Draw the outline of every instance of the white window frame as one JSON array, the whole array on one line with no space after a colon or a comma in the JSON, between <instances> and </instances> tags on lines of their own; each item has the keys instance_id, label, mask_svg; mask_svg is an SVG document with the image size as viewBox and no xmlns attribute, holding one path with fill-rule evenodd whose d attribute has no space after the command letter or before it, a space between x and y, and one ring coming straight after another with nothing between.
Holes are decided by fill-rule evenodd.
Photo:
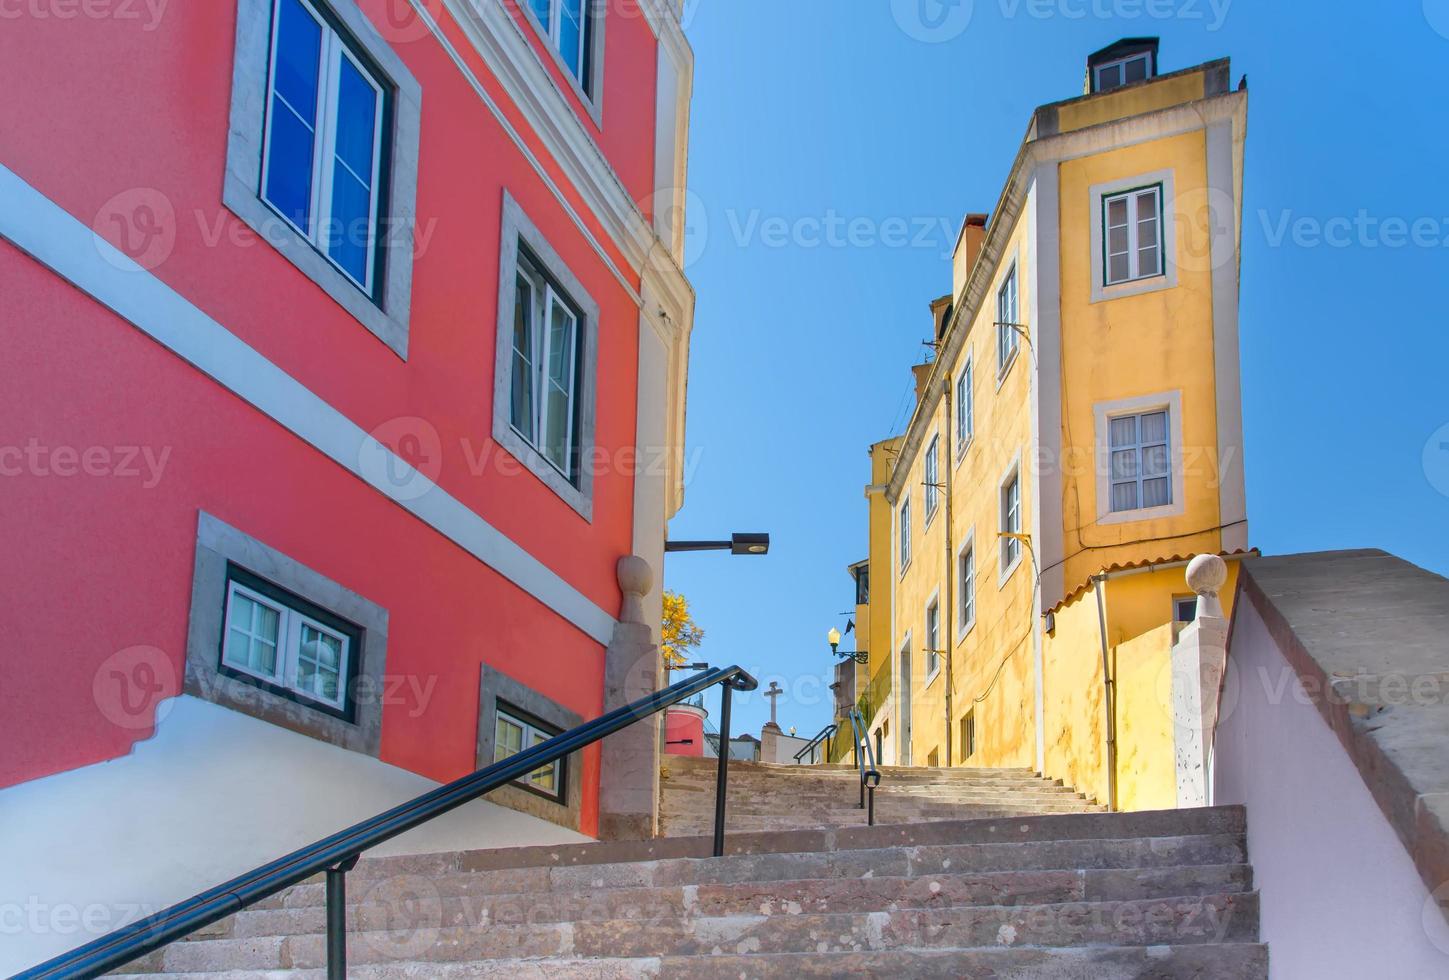
<instances>
[{"instance_id":1,"label":"white window frame","mask_svg":"<svg viewBox=\"0 0 1449 980\"><path fill-rule=\"evenodd\" d=\"M1145 185L1102 196L1103 254L1102 280L1104 287L1113 287L1165 274L1165 244L1162 238L1163 214L1163 198L1161 183ZM1120 201L1125 204L1126 222L1123 227L1127 235L1126 252L1128 270L1125 278L1111 279L1111 261L1117 255L1110 250L1111 233L1117 226L1111 223L1110 210L1113 204ZM1143 220L1139 204L1145 197L1154 200L1153 208L1156 239L1156 262L1149 268L1144 268L1142 261L1143 244L1140 238Z\"/></svg>"},{"instance_id":2,"label":"white window frame","mask_svg":"<svg viewBox=\"0 0 1449 980\"><path fill-rule=\"evenodd\" d=\"M546 462L573 484L578 475L570 469L581 464L576 452L581 422L577 414L578 390L580 386L579 352L584 342L582 314L569 299L556 289L551 279L530 256L520 253L515 284L521 279L528 283L531 301L530 333L533 357L529 372L532 412L525 432L513 421L510 401L510 426L531 445ZM564 444L565 466L550 457L546 448L550 441L547 408L552 380L549 376L549 366L554 355L552 321L556 309L561 309L572 321L572 343L566 353L566 375L571 381L567 396ZM504 326L512 347L513 327L511 323Z\"/></svg>"},{"instance_id":3,"label":"white window frame","mask_svg":"<svg viewBox=\"0 0 1449 980\"><path fill-rule=\"evenodd\" d=\"M1174 172L1170 168L1134 175L1092 186L1089 191L1091 239L1090 301L1096 303L1175 287L1178 283L1177 244L1173 203L1176 199ZM1160 184L1159 213L1159 264L1160 272L1111 284L1106 281L1106 236L1105 213L1107 199L1135 190L1146 188ZM1128 224L1132 234L1131 242L1135 242L1135 224Z\"/></svg>"},{"instance_id":4,"label":"white window frame","mask_svg":"<svg viewBox=\"0 0 1449 980\"><path fill-rule=\"evenodd\" d=\"M922 684L929 685L940 673L943 659L942 654L946 649L943 645L941 622L941 607L939 597L939 589L933 591L924 608L923 629L926 675ZM932 638L932 614L934 610L935 616L935 636Z\"/></svg>"},{"instance_id":5,"label":"white window frame","mask_svg":"<svg viewBox=\"0 0 1449 980\"><path fill-rule=\"evenodd\" d=\"M996 307L996 344L998 385L1006 375L1019 354L1021 336L1017 329L1002 325L1006 323L1020 323L1020 279L1017 260L1013 258L1003 274L995 291ZM1010 295L1009 309L1003 301L1009 289Z\"/></svg>"},{"instance_id":6,"label":"white window frame","mask_svg":"<svg viewBox=\"0 0 1449 980\"><path fill-rule=\"evenodd\" d=\"M229 580L223 619L221 663L228 669L284 689L300 697L341 711L346 710L352 647L351 638L288 604L234 580ZM232 626L233 600L239 595L278 613L277 673L268 675L227 659L228 643ZM298 680L298 665L301 654L301 634L304 626L340 641L338 693L336 699L329 699L313 691L301 689Z\"/></svg>"},{"instance_id":7,"label":"white window frame","mask_svg":"<svg viewBox=\"0 0 1449 980\"><path fill-rule=\"evenodd\" d=\"M550 731L524 719L500 704L495 710L494 762L502 761L515 753L499 756L502 744L495 733L500 722L510 724L521 729L522 733L520 751L527 750L540 742L557 736L558 732ZM565 775L560 764L561 760L555 760L512 781L518 785L523 786L562 803L565 798ZM553 788L540 783L543 773L551 773L553 781Z\"/></svg>"},{"instance_id":8,"label":"white window frame","mask_svg":"<svg viewBox=\"0 0 1449 980\"><path fill-rule=\"evenodd\" d=\"M976 624L977 570L974 536L974 526L967 533L956 554L956 571L958 622L956 626L956 639L958 643L965 639ZM962 574L963 560L970 557L970 576ZM964 615L969 606L970 612L968 619ZM966 601L969 594L970 602Z\"/></svg>"},{"instance_id":9,"label":"white window frame","mask_svg":"<svg viewBox=\"0 0 1449 980\"><path fill-rule=\"evenodd\" d=\"M1181 594L1172 596L1172 610L1173 622L1186 624L1194 621L1196 617L1195 611L1198 600L1198 596L1194 594ZM1179 618L1179 613L1181 604L1190 602L1194 604L1194 615L1185 619Z\"/></svg>"},{"instance_id":10,"label":"white window frame","mask_svg":"<svg viewBox=\"0 0 1449 980\"><path fill-rule=\"evenodd\" d=\"M296 0L321 30L317 126L314 130L310 212L313 228L305 230L273 206L269 196L271 180L270 155L275 99L285 100L275 91L281 0L272 0L272 39L270 45L262 155L261 196L264 203L322 254L333 267L370 297L375 297L378 253L382 164L387 148L387 135L383 127L389 92L353 51L350 41L342 36L309 0ZM365 276L361 281L334 259L327 247L327 232L332 222L332 197L334 165L347 166L336 157L338 93L342 58L346 57L376 95L370 182L369 223Z\"/></svg>"},{"instance_id":11,"label":"white window frame","mask_svg":"<svg viewBox=\"0 0 1449 980\"><path fill-rule=\"evenodd\" d=\"M1154 76L1154 61L1151 50L1136 52L1093 66L1093 93L1109 92L1138 82L1125 82L1126 66L1130 63L1137 60L1146 60L1146 72L1143 81L1151 80ZM1113 88L1103 89L1101 82L1101 77L1104 71L1113 68L1121 68L1123 82Z\"/></svg>"},{"instance_id":12,"label":"white window frame","mask_svg":"<svg viewBox=\"0 0 1449 980\"><path fill-rule=\"evenodd\" d=\"M998 507L998 587L1002 587L1022 562L1025 546L1020 540L1000 536L1007 532L1024 533L1024 498L1019 454L998 483L997 493ZM1011 516L1008 512L1007 491L1014 480L1016 484L1016 527L1011 527Z\"/></svg>"},{"instance_id":13,"label":"white window frame","mask_svg":"<svg viewBox=\"0 0 1449 980\"><path fill-rule=\"evenodd\" d=\"M540 20L530 0L518 0L518 5L527 21L538 34L550 56L597 126L602 127L603 63L605 50L604 39L606 16L609 6L608 0L581 0L581 11L587 22L581 26L580 49L580 73L589 70L588 79L575 75L567 63L560 48L561 38L561 0L550 0L550 16L547 24ZM585 48L589 43L587 20L591 15L593 19L592 52Z\"/></svg>"},{"instance_id":14,"label":"white window frame","mask_svg":"<svg viewBox=\"0 0 1449 980\"><path fill-rule=\"evenodd\" d=\"M912 557L911 522L911 498L908 490L903 497L898 509L897 527L898 531L898 558L900 575L903 575L910 565Z\"/></svg>"},{"instance_id":15,"label":"white window frame","mask_svg":"<svg viewBox=\"0 0 1449 980\"><path fill-rule=\"evenodd\" d=\"M956 422L956 464L961 462L974 439L974 366L972 353L968 351L963 367L956 379Z\"/></svg>"},{"instance_id":16,"label":"white window frame","mask_svg":"<svg viewBox=\"0 0 1449 980\"><path fill-rule=\"evenodd\" d=\"M934 434L929 442L923 461L923 527L928 529L937 512L940 504L940 490L938 486L941 481L939 459L939 434Z\"/></svg>"},{"instance_id":17,"label":"white window frame","mask_svg":"<svg viewBox=\"0 0 1449 980\"><path fill-rule=\"evenodd\" d=\"M1181 390L1173 390L1136 397L1096 403L1094 407L1095 429L1096 510L1098 524L1116 524L1178 516L1185 513L1185 489L1182 428L1183 424ZM1111 508L1110 419L1140 414L1164 411L1168 414L1169 461L1171 469L1171 503L1162 506L1115 512Z\"/></svg>"}]
</instances>

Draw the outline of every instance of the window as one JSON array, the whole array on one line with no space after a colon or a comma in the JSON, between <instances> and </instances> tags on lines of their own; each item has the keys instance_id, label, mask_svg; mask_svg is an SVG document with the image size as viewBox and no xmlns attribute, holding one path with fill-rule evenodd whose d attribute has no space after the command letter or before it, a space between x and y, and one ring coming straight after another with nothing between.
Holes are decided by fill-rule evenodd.
<instances>
[{"instance_id":1,"label":"window","mask_svg":"<svg viewBox=\"0 0 1449 980\"><path fill-rule=\"evenodd\" d=\"M911 516L910 512L911 506L909 494L901 503L899 514L900 558L900 567L903 572L909 565L911 560Z\"/></svg>"},{"instance_id":2,"label":"window","mask_svg":"<svg viewBox=\"0 0 1449 980\"><path fill-rule=\"evenodd\" d=\"M925 642L926 668L927 678L934 676L940 667L940 653L942 652L940 642L939 601L933 598L926 608L925 629Z\"/></svg>"},{"instance_id":3,"label":"window","mask_svg":"<svg viewBox=\"0 0 1449 980\"><path fill-rule=\"evenodd\" d=\"M597 12L593 0L528 0L528 8L537 20L551 48L558 53L561 65L578 83L584 94L592 98L594 94L594 37L597 30Z\"/></svg>"},{"instance_id":4,"label":"window","mask_svg":"<svg viewBox=\"0 0 1449 980\"><path fill-rule=\"evenodd\" d=\"M1112 513L1172 505L1172 478L1170 462L1168 412L1164 410L1140 414L1114 417L1109 422L1111 498Z\"/></svg>"},{"instance_id":5,"label":"window","mask_svg":"<svg viewBox=\"0 0 1449 980\"><path fill-rule=\"evenodd\" d=\"M928 753L927 762L927 766L931 768L939 767L939 748L934 748Z\"/></svg>"},{"instance_id":6,"label":"window","mask_svg":"<svg viewBox=\"0 0 1449 980\"><path fill-rule=\"evenodd\" d=\"M1194 621L1196 617L1197 597L1194 595L1173 597L1174 623L1189 623Z\"/></svg>"},{"instance_id":7,"label":"window","mask_svg":"<svg viewBox=\"0 0 1449 980\"><path fill-rule=\"evenodd\" d=\"M939 471L939 436L933 436L927 449L924 466L924 522L928 526L938 509L940 480Z\"/></svg>"},{"instance_id":8,"label":"window","mask_svg":"<svg viewBox=\"0 0 1449 980\"><path fill-rule=\"evenodd\" d=\"M1104 259L1104 283L1109 285L1160 276L1164 271L1161 203L1162 199L1162 184L1156 184L1103 197Z\"/></svg>"},{"instance_id":9,"label":"window","mask_svg":"<svg viewBox=\"0 0 1449 980\"><path fill-rule=\"evenodd\" d=\"M854 568L854 573L856 588L856 605L866 605L870 602L869 583L869 565L863 564Z\"/></svg>"},{"instance_id":10,"label":"window","mask_svg":"<svg viewBox=\"0 0 1449 980\"><path fill-rule=\"evenodd\" d=\"M966 713L960 720L960 736L961 752L963 761L973 756L976 751L976 736L974 710Z\"/></svg>"},{"instance_id":11,"label":"window","mask_svg":"<svg viewBox=\"0 0 1449 980\"><path fill-rule=\"evenodd\" d=\"M344 713L348 708L348 688L359 630L233 566L228 575L221 661L223 669L262 683L267 687Z\"/></svg>"},{"instance_id":12,"label":"window","mask_svg":"<svg viewBox=\"0 0 1449 980\"><path fill-rule=\"evenodd\" d=\"M384 166L384 115L389 95L354 47L306 0L275 0L261 197L370 297L376 292L381 174Z\"/></svg>"},{"instance_id":13,"label":"window","mask_svg":"<svg viewBox=\"0 0 1449 980\"><path fill-rule=\"evenodd\" d=\"M1019 309L1016 265L1013 264L998 290L997 301L997 336L998 374L1003 373L1019 349Z\"/></svg>"},{"instance_id":14,"label":"window","mask_svg":"<svg viewBox=\"0 0 1449 980\"><path fill-rule=\"evenodd\" d=\"M975 593L976 589L975 572L974 545L969 541L958 556L959 612L959 621L958 632L963 634L974 625L975 615Z\"/></svg>"},{"instance_id":15,"label":"window","mask_svg":"<svg viewBox=\"0 0 1449 980\"><path fill-rule=\"evenodd\" d=\"M494 762L501 761L524 750L535 746L561 733L524 718L522 714L506 708L501 702L496 713ZM546 796L562 801L564 782L560 774L561 760L539 768L515 781L519 784L537 791Z\"/></svg>"},{"instance_id":16,"label":"window","mask_svg":"<svg viewBox=\"0 0 1449 980\"><path fill-rule=\"evenodd\" d=\"M1006 575L1021 557L1022 549L1021 538L1008 535L1020 535L1022 527L1019 472L1014 471L1000 489L1000 529L1003 535L1001 539L1001 575Z\"/></svg>"},{"instance_id":17,"label":"window","mask_svg":"<svg viewBox=\"0 0 1449 980\"><path fill-rule=\"evenodd\" d=\"M510 425L571 483L577 483L579 414L576 403L581 334L579 313L554 287L525 253L518 257L512 340L512 357Z\"/></svg>"},{"instance_id":18,"label":"window","mask_svg":"<svg viewBox=\"0 0 1449 980\"><path fill-rule=\"evenodd\" d=\"M956 382L956 449L958 458L963 455L974 434L974 411L973 366L972 359L968 356L964 367Z\"/></svg>"},{"instance_id":19,"label":"window","mask_svg":"<svg viewBox=\"0 0 1449 980\"><path fill-rule=\"evenodd\" d=\"M1101 64L1094 67L1094 91L1103 92L1151 77L1154 73L1152 67L1152 57L1150 52L1144 51Z\"/></svg>"}]
</instances>

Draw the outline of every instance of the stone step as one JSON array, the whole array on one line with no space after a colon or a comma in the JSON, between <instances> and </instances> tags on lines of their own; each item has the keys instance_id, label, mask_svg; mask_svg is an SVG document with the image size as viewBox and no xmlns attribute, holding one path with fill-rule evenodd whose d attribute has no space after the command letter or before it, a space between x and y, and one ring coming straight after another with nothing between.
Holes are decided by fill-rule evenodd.
<instances>
[{"instance_id":1,"label":"stone step","mask_svg":"<svg viewBox=\"0 0 1449 980\"><path fill-rule=\"evenodd\" d=\"M1046 980L1146 980L1150 978L1219 977L1240 980L1261 980L1268 976L1268 950L1258 943L1104 947L1046 948L964 948L702 957L508 959L462 963L402 962L349 966L351 980L470 980L474 978L507 978L511 980L620 980L631 978L689 977L694 980L792 980L798 978L868 977L883 980L958 980L962 976ZM157 980L276 980L278 973L229 969L225 972L162 974ZM325 980L325 970L288 970L286 980Z\"/></svg>"},{"instance_id":2,"label":"stone step","mask_svg":"<svg viewBox=\"0 0 1449 980\"><path fill-rule=\"evenodd\" d=\"M780 913L792 915L893 910L1137 900L1244 892L1252 890L1251 869L1244 864L1185 867L946 873L917 876L812 879L515 894L490 894L445 890L422 877L406 876L377 883L357 896L348 911L349 930L359 932L602 919L662 920ZM251 938L323 932L326 912L320 903L299 907L247 910L210 928L198 938Z\"/></svg>"},{"instance_id":3,"label":"stone step","mask_svg":"<svg viewBox=\"0 0 1449 980\"><path fill-rule=\"evenodd\" d=\"M599 919L565 923L490 924L481 928L466 926L355 933L349 936L349 963L383 963L424 958L434 963L525 957L634 957L817 952L986 946L1179 945L1199 943L1256 942L1258 914L1257 893L1234 893L1204 896L1021 906L982 906L947 909L911 909L857 913L741 915L680 920ZM325 938L321 933L282 937L201 940L174 944L161 951L160 968L173 972L243 969L260 970L322 967L326 961Z\"/></svg>"},{"instance_id":4,"label":"stone step","mask_svg":"<svg viewBox=\"0 0 1449 980\"><path fill-rule=\"evenodd\" d=\"M833 851L746 854L723 858L675 858L614 863L467 871L430 869L394 864L390 876L362 866L348 878L348 900L360 904L375 888L386 887L396 893L411 893L423 902L462 897L521 895L532 900L546 894L567 896L578 889L595 895L609 889L641 889L816 880L882 878L920 878L930 876L1059 871L1075 874L1099 870L1163 871L1171 879L1173 870L1246 864L1246 847L1241 833L1182 837L1030 841L981 844L924 844L908 847L858 848ZM325 885L307 882L255 907L301 909L324 905Z\"/></svg>"}]
</instances>

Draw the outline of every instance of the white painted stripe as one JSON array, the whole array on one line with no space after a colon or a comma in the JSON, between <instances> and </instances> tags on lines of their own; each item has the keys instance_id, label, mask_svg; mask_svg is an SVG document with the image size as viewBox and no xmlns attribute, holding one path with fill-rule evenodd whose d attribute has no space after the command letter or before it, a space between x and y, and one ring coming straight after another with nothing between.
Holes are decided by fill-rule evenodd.
<instances>
[{"instance_id":1,"label":"white painted stripe","mask_svg":"<svg viewBox=\"0 0 1449 980\"><path fill-rule=\"evenodd\" d=\"M273 363L4 166L0 164L0 235L391 499L602 644L610 643L615 620L560 576Z\"/></svg>"},{"instance_id":2,"label":"white painted stripe","mask_svg":"<svg viewBox=\"0 0 1449 980\"><path fill-rule=\"evenodd\" d=\"M642 297L595 236L518 131L448 39L421 0L409 0L420 19L429 29L503 130L553 195L575 226L638 307L643 305Z\"/></svg>"}]
</instances>

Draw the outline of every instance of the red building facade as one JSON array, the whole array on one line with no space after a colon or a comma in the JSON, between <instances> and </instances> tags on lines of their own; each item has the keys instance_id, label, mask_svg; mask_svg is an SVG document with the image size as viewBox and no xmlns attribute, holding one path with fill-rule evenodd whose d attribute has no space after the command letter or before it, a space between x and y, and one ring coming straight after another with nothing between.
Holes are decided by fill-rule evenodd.
<instances>
[{"instance_id":1,"label":"red building facade","mask_svg":"<svg viewBox=\"0 0 1449 980\"><path fill-rule=\"evenodd\" d=\"M617 559L636 553L660 569L666 522L682 501L683 392L694 297L681 268L685 150L692 60L672 0L226 0L33 6L0 29L0 286L5 382L0 388L0 484L5 522L0 798L22 825L14 846L35 853L63 832L105 842L206 851L180 828L193 804L253 825L271 811L279 832L247 834L239 853L178 873L144 897L158 901L385 803L602 711L604 659L620 609ZM598 825L598 750L503 799L510 840L550 839L548 827L592 836ZM124 815L151 811L171 780L171 796L211 795L151 824ZM35 862L19 886L66 901L66 881ZM53 818L66 799L113 810L108 824ZM38 953L75 945L90 934L38 940Z\"/></svg>"}]
</instances>

